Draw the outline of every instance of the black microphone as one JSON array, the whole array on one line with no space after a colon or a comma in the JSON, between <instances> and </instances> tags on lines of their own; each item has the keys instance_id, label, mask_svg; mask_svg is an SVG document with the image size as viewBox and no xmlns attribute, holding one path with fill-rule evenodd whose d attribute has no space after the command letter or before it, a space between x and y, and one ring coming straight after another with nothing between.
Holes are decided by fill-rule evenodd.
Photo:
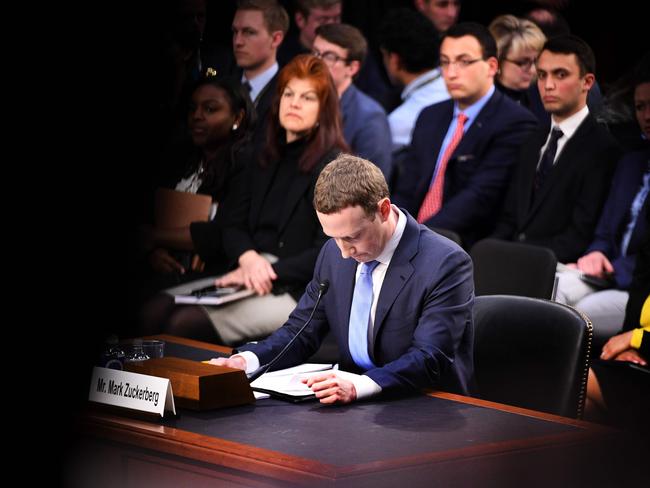
<instances>
[{"instance_id":1,"label":"black microphone","mask_svg":"<svg viewBox=\"0 0 650 488\"><path fill-rule=\"evenodd\" d=\"M248 376L249 383L251 383L263 374L267 372L286 352L311 321L316 309L319 305L321 298L327 293L329 286L329 280L325 280L319 284L319 289L317 299L309 317L305 323L287 344L278 355L277 355L269 362L259 367Z\"/></svg>"}]
</instances>

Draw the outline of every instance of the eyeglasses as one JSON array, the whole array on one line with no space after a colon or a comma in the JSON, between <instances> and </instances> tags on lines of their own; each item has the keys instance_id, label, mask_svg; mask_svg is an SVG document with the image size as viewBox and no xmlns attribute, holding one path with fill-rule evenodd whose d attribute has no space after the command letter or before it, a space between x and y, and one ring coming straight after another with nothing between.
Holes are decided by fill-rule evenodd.
<instances>
[{"instance_id":1,"label":"eyeglasses","mask_svg":"<svg viewBox=\"0 0 650 488\"><path fill-rule=\"evenodd\" d=\"M464 69L477 62L483 60L481 57L476 59L463 59L452 61L446 59L440 60L440 65L441 69L445 70L449 69L453 64L459 69Z\"/></svg>"},{"instance_id":2,"label":"eyeglasses","mask_svg":"<svg viewBox=\"0 0 650 488\"><path fill-rule=\"evenodd\" d=\"M348 62L348 58L344 58L331 51L327 51L322 53L316 50L312 50L312 55L323 60L323 61L329 65L333 65L339 61Z\"/></svg>"},{"instance_id":3,"label":"eyeglasses","mask_svg":"<svg viewBox=\"0 0 650 488\"><path fill-rule=\"evenodd\" d=\"M528 59L515 60L507 59L507 58L503 60L506 61L516 65L520 68L524 70L529 70L534 64L536 59L532 59L528 58Z\"/></svg>"}]
</instances>

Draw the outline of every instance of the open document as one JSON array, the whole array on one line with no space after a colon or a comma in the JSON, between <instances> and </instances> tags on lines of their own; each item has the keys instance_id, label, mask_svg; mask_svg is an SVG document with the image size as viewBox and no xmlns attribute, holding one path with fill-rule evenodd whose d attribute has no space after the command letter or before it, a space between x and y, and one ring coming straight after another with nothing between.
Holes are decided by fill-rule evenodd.
<instances>
[{"instance_id":1,"label":"open document","mask_svg":"<svg viewBox=\"0 0 650 488\"><path fill-rule=\"evenodd\" d=\"M315 394L306 384L302 383L302 379L307 378L316 372L327 371L333 368L333 364L326 364L306 363L301 365L281 370L266 373L250 384L253 391L267 394L272 397L294 402L300 402L315 399ZM262 398L256 394L256 398Z\"/></svg>"}]
</instances>

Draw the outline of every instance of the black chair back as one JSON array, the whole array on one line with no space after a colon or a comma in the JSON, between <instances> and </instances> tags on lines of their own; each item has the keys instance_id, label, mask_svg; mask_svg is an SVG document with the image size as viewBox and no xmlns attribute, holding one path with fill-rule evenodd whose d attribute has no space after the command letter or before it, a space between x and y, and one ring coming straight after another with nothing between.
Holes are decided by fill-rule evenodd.
<instances>
[{"instance_id":1,"label":"black chair back","mask_svg":"<svg viewBox=\"0 0 650 488\"><path fill-rule=\"evenodd\" d=\"M548 299L553 298L557 260L553 252L547 248L532 245L487 238L476 243L472 248L470 253L474 266L475 293L477 296L498 294L523 296Z\"/></svg>"},{"instance_id":2,"label":"black chair back","mask_svg":"<svg viewBox=\"0 0 650 488\"><path fill-rule=\"evenodd\" d=\"M574 418L582 418L593 333L592 324L587 317L571 307L552 301L516 296L494 295L476 297L474 308L475 337L474 346L475 374L480 398L488 400Z\"/></svg>"},{"instance_id":3,"label":"black chair back","mask_svg":"<svg viewBox=\"0 0 650 488\"><path fill-rule=\"evenodd\" d=\"M432 227L431 230L451 240L457 244L462 247L462 240L459 234L454 231L448 229L440 228L436 228Z\"/></svg>"}]
</instances>

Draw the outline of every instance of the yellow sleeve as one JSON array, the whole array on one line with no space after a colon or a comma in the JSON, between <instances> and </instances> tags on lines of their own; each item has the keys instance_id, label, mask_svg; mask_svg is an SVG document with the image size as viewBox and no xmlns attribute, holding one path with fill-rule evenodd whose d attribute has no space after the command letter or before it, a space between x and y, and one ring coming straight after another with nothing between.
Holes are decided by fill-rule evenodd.
<instances>
[{"instance_id":1,"label":"yellow sleeve","mask_svg":"<svg viewBox=\"0 0 650 488\"><path fill-rule=\"evenodd\" d=\"M650 332L650 326L641 328L637 328L632 331L632 335L630 341L630 346L635 349L639 349L641 347L643 336L644 331Z\"/></svg>"},{"instance_id":2,"label":"yellow sleeve","mask_svg":"<svg viewBox=\"0 0 650 488\"><path fill-rule=\"evenodd\" d=\"M648 296L645 301L641 311L640 320L640 325L643 327L650 327L650 296Z\"/></svg>"}]
</instances>

